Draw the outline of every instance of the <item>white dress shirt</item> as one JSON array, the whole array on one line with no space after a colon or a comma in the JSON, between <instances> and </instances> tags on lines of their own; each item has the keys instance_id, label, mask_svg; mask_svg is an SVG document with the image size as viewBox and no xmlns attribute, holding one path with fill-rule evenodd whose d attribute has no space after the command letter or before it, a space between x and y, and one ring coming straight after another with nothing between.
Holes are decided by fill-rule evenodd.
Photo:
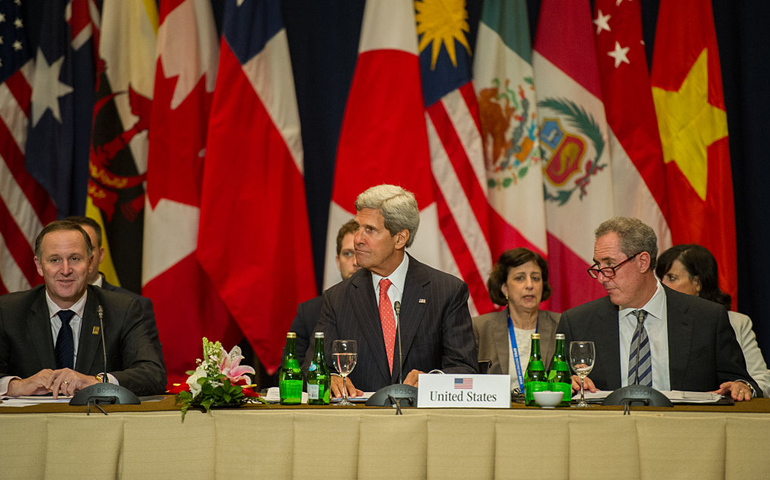
<instances>
[{"instance_id":1,"label":"white dress shirt","mask_svg":"<svg viewBox=\"0 0 770 480\"><path fill-rule=\"evenodd\" d=\"M640 309L644 310L648 313L644 325L648 336L652 358L653 377L652 388L661 391L670 391L669 357L667 319L667 304L665 292L659 280L656 279L657 286L655 292L649 301L641 308L627 308L619 311L619 341L621 376L621 386L626 387L628 383L629 360L631 341L638 322L633 312Z\"/></svg>"},{"instance_id":2,"label":"white dress shirt","mask_svg":"<svg viewBox=\"0 0 770 480\"><path fill-rule=\"evenodd\" d=\"M405 280L409 263L409 256L405 254L401 264L387 277L380 276L372 272L372 278L376 301L379 307L379 294L380 288L379 283L381 279L388 278L392 283L387 292L389 298L391 302L391 307L394 313L394 319L398 321L395 314L395 301L401 302L405 285Z\"/></svg>"}]
</instances>

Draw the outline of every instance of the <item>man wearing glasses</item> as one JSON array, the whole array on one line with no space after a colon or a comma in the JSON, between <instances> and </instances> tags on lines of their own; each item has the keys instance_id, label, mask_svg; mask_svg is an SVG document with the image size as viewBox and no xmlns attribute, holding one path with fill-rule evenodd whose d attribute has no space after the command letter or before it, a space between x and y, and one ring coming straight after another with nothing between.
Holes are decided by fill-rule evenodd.
<instances>
[{"instance_id":1,"label":"man wearing glasses","mask_svg":"<svg viewBox=\"0 0 770 480\"><path fill-rule=\"evenodd\" d=\"M616 217L602 223L595 232L594 264L587 272L607 290L607 296L563 312L557 332L565 334L567 344L573 340L594 341L597 359L589 378L585 379L585 388L591 390L612 390L632 384L646 385L658 390L713 391L725 395L730 394L735 401L749 400L754 396L760 396L760 389L747 373L744 358L728 319L727 312L721 305L693 296L685 295L663 286L654 274L657 256L657 239L653 230L638 219L625 217ZM578 380L573 380L573 390L578 388Z\"/></svg>"}]
</instances>

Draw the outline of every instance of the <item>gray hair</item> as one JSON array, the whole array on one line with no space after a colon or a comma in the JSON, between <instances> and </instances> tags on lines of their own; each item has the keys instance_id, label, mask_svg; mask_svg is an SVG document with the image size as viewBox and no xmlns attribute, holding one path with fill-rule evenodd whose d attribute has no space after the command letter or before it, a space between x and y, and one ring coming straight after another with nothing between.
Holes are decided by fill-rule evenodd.
<instances>
[{"instance_id":1,"label":"gray hair","mask_svg":"<svg viewBox=\"0 0 770 480\"><path fill-rule=\"evenodd\" d=\"M86 248L87 256L91 257L93 250L89 235L86 232L79 224L68 220L58 220L50 223L40 232L36 238L34 249L35 256L42 260L42 241L47 234L58 231L74 231L78 232L83 236Z\"/></svg>"},{"instance_id":2,"label":"gray hair","mask_svg":"<svg viewBox=\"0 0 770 480\"><path fill-rule=\"evenodd\" d=\"M409 238L405 247L410 247L414 241L419 224L419 210L414 194L396 185L381 184L368 189L359 195L355 202L356 211L367 209L379 210L384 219L384 226L392 236L403 230L409 230Z\"/></svg>"},{"instance_id":3,"label":"gray hair","mask_svg":"<svg viewBox=\"0 0 770 480\"><path fill-rule=\"evenodd\" d=\"M637 218L625 217L614 217L602 223L596 230L595 235L596 239L613 232L618 235L620 243L620 250L629 257L642 252L647 252L650 256L650 270L654 271L657 263L657 238L653 229Z\"/></svg>"}]
</instances>

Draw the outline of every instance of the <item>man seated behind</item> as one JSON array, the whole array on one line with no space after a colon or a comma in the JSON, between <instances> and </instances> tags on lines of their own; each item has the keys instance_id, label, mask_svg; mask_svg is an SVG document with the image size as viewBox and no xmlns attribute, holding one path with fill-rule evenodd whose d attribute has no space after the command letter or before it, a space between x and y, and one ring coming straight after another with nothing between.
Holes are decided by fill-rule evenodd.
<instances>
[{"instance_id":1,"label":"man seated behind","mask_svg":"<svg viewBox=\"0 0 770 480\"><path fill-rule=\"evenodd\" d=\"M399 381L399 366L394 305L399 301L402 333L404 383L417 386L419 374L435 369L450 373L477 373L477 353L467 301L469 295L467 285L455 277L424 265L405 253L405 248L412 245L419 223L419 210L413 194L397 186L379 185L360 194L355 202L357 230L354 236L356 260L361 269L346 280L325 291L321 318L315 330L324 332L327 361L331 366L332 342L336 339L354 339L358 345L358 361L347 383L348 394L355 397L362 391L374 391ZM331 388L334 397L342 394L342 379L333 375Z\"/></svg>"},{"instance_id":2,"label":"man seated behind","mask_svg":"<svg viewBox=\"0 0 770 480\"><path fill-rule=\"evenodd\" d=\"M316 324L320 316L323 300L323 296L318 296L299 305L296 316L289 330L296 333L296 351L299 364L303 364L306 352L310 346ZM336 240L336 253L335 261L342 280L347 279L360 268L356 263L353 237L357 227L355 221L351 219L340 227ZM284 357L286 352L284 346Z\"/></svg>"},{"instance_id":3,"label":"man seated behind","mask_svg":"<svg viewBox=\"0 0 770 480\"><path fill-rule=\"evenodd\" d=\"M71 216L64 219L82 226L81 227L88 235L94 251L94 261L91 262L91 267L88 274L87 281L88 285L94 285L110 291L125 294L137 298L142 308L143 316L142 322L151 341L158 349L157 354L163 360L163 355L156 322L153 304L149 298L139 295L132 291L109 283L99 269L105 257L105 249L103 245L103 238L101 226L97 221L91 218L83 216Z\"/></svg>"},{"instance_id":4,"label":"man seated behind","mask_svg":"<svg viewBox=\"0 0 770 480\"><path fill-rule=\"evenodd\" d=\"M158 356L159 346L153 344L142 325L142 311L138 300L126 295L110 292L87 284L87 279L94 257L90 239L81 227L69 221L56 221L45 227L35 241L35 264L45 283L25 292L10 293L0 297L0 395L14 396L48 394L68 396L100 381L100 376L106 373L110 382L122 385L138 395L163 394L167 374L162 359ZM107 348L107 373L104 368L101 338L103 332ZM99 309L103 315L104 331L100 332Z\"/></svg>"},{"instance_id":5,"label":"man seated behind","mask_svg":"<svg viewBox=\"0 0 770 480\"><path fill-rule=\"evenodd\" d=\"M574 340L594 341L597 360L585 384L588 390L613 390L632 384L646 385L658 390L715 391L739 401L752 399L752 390L759 392L759 388L747 373L743 356L725 310L720 305L700 298L679 293L662 285L654 274L657 255L657 240L654 231L638 219L617 216L601 224L595 232L594 265L587 271L606 288L608 296L565 311L556 332L565 334L567 345ZM578 389L579 381L575 375L572 388Z\"/></svg>"}]
</instances>

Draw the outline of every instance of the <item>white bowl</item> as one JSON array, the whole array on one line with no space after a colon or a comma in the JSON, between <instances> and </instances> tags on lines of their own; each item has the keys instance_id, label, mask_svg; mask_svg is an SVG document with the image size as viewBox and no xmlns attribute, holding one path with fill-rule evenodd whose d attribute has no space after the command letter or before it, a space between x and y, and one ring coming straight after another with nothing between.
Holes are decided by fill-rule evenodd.
<instances>
[{"instance_id":1,"label":"white bowl","mask_svg":"<svg viewBox=\"0 0 770 480\"><path fill-rule=\"evenodd\" d=\"M536 402L543 408L553 408L561 402L564 396L563 392L542 391L540 392L534 392L533 396Z\"/></svg>"}]
</instances>

